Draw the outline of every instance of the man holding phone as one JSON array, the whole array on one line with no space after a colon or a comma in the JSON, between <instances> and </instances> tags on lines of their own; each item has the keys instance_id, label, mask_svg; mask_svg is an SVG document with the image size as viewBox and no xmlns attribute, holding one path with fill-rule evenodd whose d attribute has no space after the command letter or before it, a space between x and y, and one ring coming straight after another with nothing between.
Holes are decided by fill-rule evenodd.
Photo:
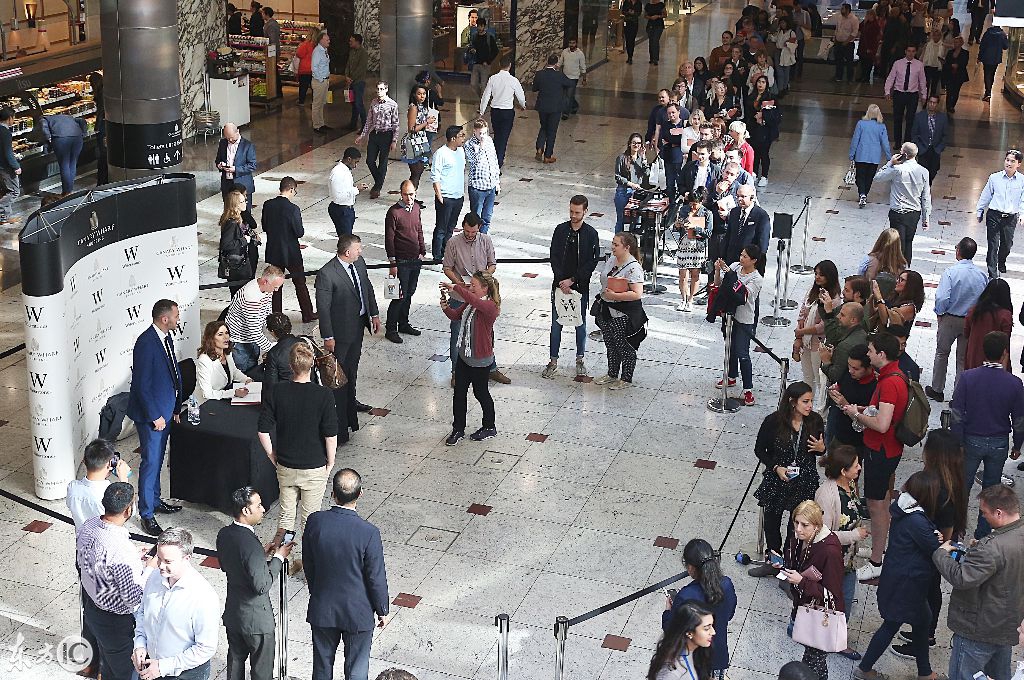
<instances>
[{"instance_id":1,"label":"man holding phone","mask_svg":"<svg viewBox=\"0 0 1024 680\"><path fill-rule=\"evenodd\" d=\"M293 547L294 532L286 533L280 545L271 544L264 549L255 533L255 528L263 519L265 512L260 495L253 487L247 486L233 491L231 498L234 521L219 531L216 544L220 567L227 577L227 592L223 617L228 643L227 672L228 680L245 680L244 663L249 658L251 680L269 680L273 677L275 649L275 621L269 594L275 577L282 575L282 568ZM271 558L267 561L267 553L272 553Z\"/></svg>"}]
</instances>

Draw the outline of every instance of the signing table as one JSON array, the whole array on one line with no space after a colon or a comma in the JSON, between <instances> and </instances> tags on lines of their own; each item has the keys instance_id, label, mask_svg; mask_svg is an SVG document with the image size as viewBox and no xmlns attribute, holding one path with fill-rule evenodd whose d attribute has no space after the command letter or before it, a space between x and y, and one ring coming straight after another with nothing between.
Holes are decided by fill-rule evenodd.
<instances>
[{"instance_id":1,"label":"signing table","mask_svg":"<svg viewBox=\"0 0 1024 680\"><path fill-rule=\"evenodd\" d=\"M279 489L275 469L260 444L256 433L260 409L258 405L233 406L226 400L208 400L200 406L200 425L190 425L183 416L181 423L172 423L170 435L170 493L171 497L230 511L231 492L248 484L258 490L264 507L268 508L279 498Z\"/></svg>"}]
</instances>

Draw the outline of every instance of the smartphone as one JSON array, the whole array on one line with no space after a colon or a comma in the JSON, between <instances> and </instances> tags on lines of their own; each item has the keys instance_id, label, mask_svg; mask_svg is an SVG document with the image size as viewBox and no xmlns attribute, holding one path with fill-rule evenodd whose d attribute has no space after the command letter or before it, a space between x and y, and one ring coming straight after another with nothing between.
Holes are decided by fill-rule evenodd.
<instances>
[{"instance_id":1,"label":"smartphone","mask_svg":"<svg viewBox=\"0 0 1024 680\"><path fill-rule=\"evenodd\" d=\"M284 533L282 540L282 544L293 543L295 536L295 531L289 530Z\"/></svg>"},{"instance_id":2,"label":"smartphone","mask_svg":"<svg viewBox=\"0 0 1024 680\"><path fill-rule=\"evenodd\" d=\"M109 465L111 473L116 473L116 469L121 459L120 454L115 452L113 456L110 461Z\"/></svg>"},{"instance_id":3,"label":"smartphone","mask_svg":"<svg viewBox=\"0 0 1024 680\"><path fill-rule=\"evenodd\" d=\"M774 553L769 553L769 560L770 564L777 566L782 567L784 563L783 557Z\"/></svg>"},{"instance_id":4,"label":"smartphone","mask_svg":"<svg viewBox=\"0 0 1024 680\"><path fill-rule=\"evenodd\" d=\"M679 590L670 588L663 590L664 593L669 599L673 601Z\"/></svg>"}]
</instances>

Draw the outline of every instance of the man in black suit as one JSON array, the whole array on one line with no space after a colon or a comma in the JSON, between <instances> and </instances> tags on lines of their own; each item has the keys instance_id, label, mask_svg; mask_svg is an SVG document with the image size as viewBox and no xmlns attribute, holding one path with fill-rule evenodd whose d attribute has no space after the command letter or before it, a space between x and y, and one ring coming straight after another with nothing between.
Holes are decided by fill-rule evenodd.
<instances>
[{"instance_id":1,"label":"man in black suit","mask_svg":"<svg viewBox=\"0 0 1024 680\"><path fill-rule=\"evenodd\" d=\"M755 203L755 187L743 184L737 191L737 206L732 209L728 216L724 260L728 263L738 262L740 253L743 247L751 243L756 244L761 249L762 255L757 264L758 271L764 276L766 264L765 256L771 235L771 221L766 211Z\"/></svg>"},{"instance_id":2,"label":"man in black suit","mask_svg":"<svg viewBox=\"0 0 1024 680\"><path fill-rule=\"evenodd\" d=\"M294 546L291 542L276 546L272 543L266 551L256 535L254 527L262 521L265 511L260 496L252 486L236 489L232 494L232 502L234 521L220 530L215 542L221 570L225 572L227 580L227 592L223 617L228 643L227 674L228 680L245 680L244 666L247 658L250 662L251 680L271 680L273 676L275 652L275 619L269 594L275 577L282 574L282 565ZM268 564L266 553L272 548L276 548Z\"/></svg>"},{"instance_id":3,"label":"man in black suit","mask_svg":"<svg viewBox=\"0 0 1024 680\"><path fill-rule=\"evenodd\" d=\"M301 211L292 201L297 191L297 183L292 177L286 176L279 183L279 196L264 203L262 209L262 225L266 235L266 262L290 272L296 291L303 323L309 323L318 319L314 312L303 272L304 266L298 239L304 235ZM282 293L279 287L273 294L272 303L273 312L282 313Z\"/></svg>"},{"instance_id":4,"label":"man in black suit","mask_svg":"<svg viewBox=\"0 0 1024 680\"><path fill-rule=\"evenodd\" d=\"M339 642L344 641L344 671L346 680L368 680L369 659L374 624L382 628L389 611L389 598L382 543L378 528L362 519L355 510L361 491L361 478L355 470L344 468L333 476L333 497L335 504L328 510L314 512L308 517L302 539L304 566L309 593L307 620L311 627L314 652L312 680L332 680L334 663Z\"/></svg>"},{"instance_id":5,"label":"man in black suit","mask_svg":"<svg viewBox=\"0 0 1024 680\"><path fill-rule=\"evenodd\" d=\"M335 391L339 422L339 441L347 441L348 427L355 431L359 428L357 412L368 412L371 407L358 401L356 397L356 385L364 328L375 334L380 332L381 324L374 289L368 278L366 266L361 254L361 238L354 234L342 234L338 240L337 257L330 260L318 272L315 283L315 290L320 332L326 349L334 354L348 379L347 386Z\"/></svg>"},{"instance_id":6,"label":"man in black suit","mask_svg":"<svg viewBox=\"0 0 1024 680\"><path fill-rule=\"evenodd\" d=\"M547 59L547 66L535 75L532 90L538 93L535 107L539 115L540 127L536 143L536 160L546 163L553 163L557 160L553 153L557 132L565 102L565 90L573 85L572 81L558 69L559 54L551 54Z\"/></svg>"}]
</instances>

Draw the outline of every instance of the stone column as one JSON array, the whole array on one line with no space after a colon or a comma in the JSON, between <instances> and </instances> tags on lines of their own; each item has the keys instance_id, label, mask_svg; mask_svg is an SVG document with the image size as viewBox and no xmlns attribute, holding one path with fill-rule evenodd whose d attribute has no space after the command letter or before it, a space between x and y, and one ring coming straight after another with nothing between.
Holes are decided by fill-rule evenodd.
<instances>
[{"instance_id":1,"label":"stone column","mask_svg":"<svg viewBox=\"0 0 1024 680\"><path fill-rule=\"evenodd\" d=\"M107 129L110 176L112 181L150 174L154 171L174 172L180 168L182 157L182 132L181 93L178 67L178 28L177 3L169 0L101 0L101 19L102 62L104 73L104 98Z\"/></svg>"},{"instance_id":2,"label":"stone column","mask_svg":"<svg viewBox=\"0 0 1024 680\"><path fill-rule=\"evenodd\" d=\"M226 27L225 4L222 0L177 0L177 21L179 33L178 69L180 74L182 122L185 138L194 135L193 113L204 106L204 75L206 67L206 53L226 44ZM236 0L235 5L248 9L248 4Z\"/></svg>"},{"instance_id":3,"label":"stone column","mask_svg":"<svg viewBox=\"0 0 1024 680\"><path fill-rule=\"evenodd\" d=\"M536 72L544 68L548 54L560 52L562 48L565 23L565 0L514 0L514 14L515 74L525 86L531 85Z\"/></svg>"},{"instance_id":4,"label":"stone column","mask_svg":"<svg viewBox=\"0 0 1024 680\"><path fill-rule=\"evenodd\" d=\"M368 64L368 71L378 71L381 66L381 47L380 43L381 23L381 3L377 0L354 0L354 32L359 33L364 37L363 49L367 50ZM368 83L368 90L372 90Z\"/></svg>"},{"instance_id":5,"label":"stone column","mask_svg":"<svg viewBox=\"0 0 1024 680\"><path fill-rule=\"evenodd\" d=\"M417 73L430 67L433 59L432 44L433 3L429 0L380 0L380 76L390 84L389 95L399 103L400 111L404 110L408 95Z\"/></svg>"}]
</instances>

